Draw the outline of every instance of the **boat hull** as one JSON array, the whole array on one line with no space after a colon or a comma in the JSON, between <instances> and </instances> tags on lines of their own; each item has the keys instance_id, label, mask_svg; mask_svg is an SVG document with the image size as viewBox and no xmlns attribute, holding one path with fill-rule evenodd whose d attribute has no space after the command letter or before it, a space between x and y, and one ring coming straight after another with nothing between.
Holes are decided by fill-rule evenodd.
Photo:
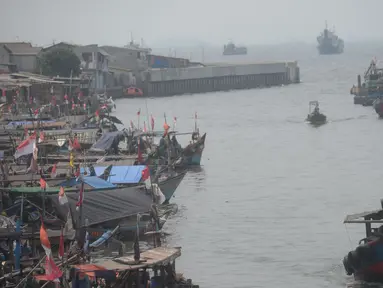
<instances>
[{"instance_id":1,"label":"boat hull","mask_svg":"<svg viewBox=\"0 0 383 288\"><path fill-rule=\"evenodd\" d=\"M169 177L169 178L165 180L160 182L159 185L161 191L164 195L166 199L166 203L167 201L168 203L173 196L176 190L186 174L186 172L182 172L184 173L180 173L173 177Z\"/></svg>"},{"instance_id":2,"label":"boat hull","mask_svg":"<svg viewBox=\"0 0 383 288\"><path fill-rule=\"evenodd\" d=\"M362 245L358 246L354 251L350 251L345 257L343 261L343 264L347 274L350 275L354 275L355 280L369 282L374 282L383 283L383 239L378 239Z\"/></svg>"},{"instance_id":3,"label":"boat hull","mask_svg":"<svg viewBox=\"0 0 383 288\"><path fill-rule=\"evenodd\" d=\"M306 120L312 124L317 125L326 123L327 119L327 117L325 115L321 114L309 114Z\"/></svg>"},{"instance_id":4,"label":"boat hull","mask_svg":"<svg viewBox=\"0 0 383 288\"><path fill-rule=\"evenodd\" d=\"M182 164L186 166L199 165L201 164L202 155L205 147L206 132L197 142L189 145L184 149Z\"/></svg>"}]
</instances>

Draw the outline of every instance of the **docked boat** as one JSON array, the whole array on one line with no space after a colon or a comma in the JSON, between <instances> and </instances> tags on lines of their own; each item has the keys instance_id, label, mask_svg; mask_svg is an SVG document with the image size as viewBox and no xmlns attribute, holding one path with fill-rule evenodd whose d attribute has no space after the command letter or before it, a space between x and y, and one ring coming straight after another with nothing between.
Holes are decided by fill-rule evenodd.
<instances>
[{"instance_id":1,"label":"docked boat","mask_svg":"<svg viewBox=\"0 0 383 288\"><path fill-rule=\"evenodd\" d=\"M314 125L320 125L326 123L327 119L327 118L324 114L320 113L319 108L319 102L317 101L310 101L309 104L309 113L306 119L306 121L307 121ZM311 108L314 107L313 109Z\"/></svg>"},{"instance_id":2,"label":"docked boat","mask_svg":"<svg viewBox=\"0 0 383 288\"><path fill-rule=\"evenodd\" d=\"M140 88L133 86L131 86L127 88L126 89L124 92L124 96L128 98L138 97L142 97L143 96L143 92Z\"/></svg>"},{"instance_id":3,"label":"docked boat","mask_svg":"<svg viewBox=\"0 0 383 288\"><path fill-rule=\"evenodd\" d=\"M357 85L352 87L350 91L350 94L354 95L354 104L361 104L365 106L372 106L373 101L377 98L383 96L383 69L377 67L377 62L374 58L370 64L364 75L363 79L364 79L363 83L360 75L357 76Z\"/></svg>"},{"instance_id":4,"label":"docked boat","mask_svg":"<svg viewBox=\"0 0 383 288\"><path fill-rule=\"evenodd\" d=\"M354 275L355 280L367 282L379 283L383 283L383 253L382 255L383 247L383 209L365 212L346 216L344 223L364 224L366 233L365 238L361 239L357 248L347 253L343 260L344 269L348 275ZM382 209L383 207L383 201L381 200Z\"/></svg>"}]
</instances>

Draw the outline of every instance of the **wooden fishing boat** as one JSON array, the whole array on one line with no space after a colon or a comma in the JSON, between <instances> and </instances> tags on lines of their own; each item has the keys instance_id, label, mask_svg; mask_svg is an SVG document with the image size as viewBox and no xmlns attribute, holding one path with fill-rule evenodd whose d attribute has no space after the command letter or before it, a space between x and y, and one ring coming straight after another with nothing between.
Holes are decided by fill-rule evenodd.
<instances>
[{"instance_id":1,"label":"wooden fishing boat","mask_svg":"<svg viewBox=\"0 0 383 288\"><path fill-rule=\"evenodd\" d=\"M356 280L374 283L383 283L383 255L381 252L383 249L383 200L381 200L382 209L349 215L345 218L344 223L348 223L365 224L366 237L359 241L359 244L356 249L349 252L343 259L343 264L347 275L353 275ZM380 225L377 227L373 226Z\"/></svg>"},{"instance_id":2,"label":"wooden fishing boat","mask_svg":"<svg viewBox=\"0 0 383 288\"><path fill-rule=\"evenodd\" d=\"M306 121L307 121L314 125L318 125L325 124L327 121L327 117L323 114L319 112L319 102L317 101L310 101L309 104L309 113L306 119ZM314 108L312 112L312 107L314 107Z\"/></svg>"}]
</instances>

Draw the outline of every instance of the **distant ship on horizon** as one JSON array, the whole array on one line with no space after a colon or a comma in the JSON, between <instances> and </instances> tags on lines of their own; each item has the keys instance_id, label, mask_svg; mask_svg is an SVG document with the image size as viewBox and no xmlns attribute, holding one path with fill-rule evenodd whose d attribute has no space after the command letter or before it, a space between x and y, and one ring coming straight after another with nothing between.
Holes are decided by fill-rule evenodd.
<instances>
[{"instance_id":1,"label":"distant ship on horizon","mask_svg":"<svg viewBox=\"0 0 383 288\"><path fill-rule=\"evenodd\" d=\"M230 41L228 44L224 45L223 54L224 55L246 55L247 53L247 48L243 46L241 46L237 47L234 43Z\"/></svg>"},{"instance_id":2,"label":"distant ship on horizon","mask_svg":"<svg viewBox=\"0 0 383 288\"><path fill-rule=\"evenodd\" d=\"M335 54L339 54L343 53L344 49L344 41L336 35L334 30L332 31L327 28L327 20L326 23L325 28L317 38L318 44L317 48L318 48L319 53L323 55Z\"/></svg>"}]
</instances>

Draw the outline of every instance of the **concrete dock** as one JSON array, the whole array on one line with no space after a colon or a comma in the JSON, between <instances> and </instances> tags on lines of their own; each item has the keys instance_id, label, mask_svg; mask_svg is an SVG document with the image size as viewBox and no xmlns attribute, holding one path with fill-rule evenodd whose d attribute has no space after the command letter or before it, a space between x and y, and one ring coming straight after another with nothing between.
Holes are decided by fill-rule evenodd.
<instances>
[{"instance_id":1,"label":"concrete dock","mask_svg":"<svg viewBox=\"0 0 383 288\"><path fill-rule=\"evenodd\" d=\"M293 62L259 63L253 64L220 64L205 66L182 68L152 69L147 73L145 91L148 96L167 96L191 93L201 93L217 91L222 91L238 89L246 89L284 85L300 82L300 73L297 61Z\"/></svg>"}]
</instances>

